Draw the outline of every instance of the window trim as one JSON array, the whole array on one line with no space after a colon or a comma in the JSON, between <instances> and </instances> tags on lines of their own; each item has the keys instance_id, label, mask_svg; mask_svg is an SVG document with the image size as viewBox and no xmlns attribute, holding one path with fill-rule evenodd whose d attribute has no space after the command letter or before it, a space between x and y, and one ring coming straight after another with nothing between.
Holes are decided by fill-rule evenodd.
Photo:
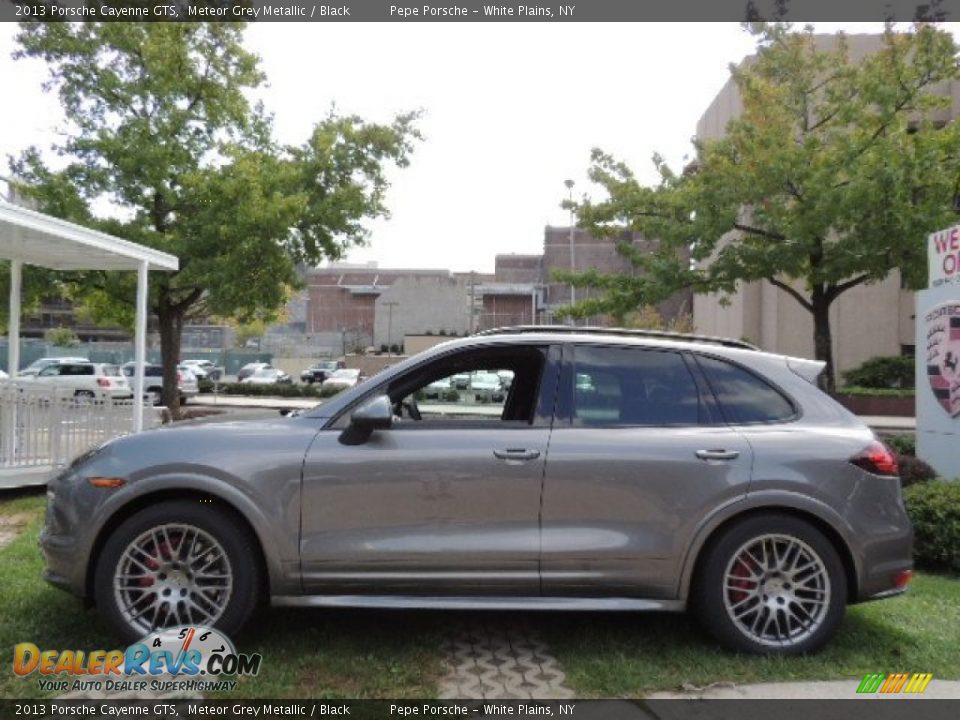
<instances>
[{"instance_id":1,"label":"window trim","mask_svg":"<svg viewBox=\"0 0 960 720\"><path fill-rule=\"evenodd\" d=\"M493 424L482 421L468 421L446 424L439 422L416 423L416 421L401 423L395 429L410 427L414 424L435 430L456 429L519 429L552 428L554 415L541 414L544 405L556 410L560 356L555 350L557 343L545 342L534 343L495 342L451 349L447 352L427 358L422 362L408 369L401 375L392 375L360 395L327 421L321 429L342 432L348 426L349 416L359 405L373 397L386 393L386 389L400 378L422 372L428 365L448 361L458 355L480 353L493 350L539 349L544 357L534 410L534 416L531 422L501 420ZM544 392L553 393L544 404ZM549 386L553 376L553 388Z\"/></svg>"},{"instance_id":2,"label":"window trim","mask_svg":"<svg viewBox=\"0 0 960 720\"><path fill-rule=\"evenodd\" d=\"M723 422L732 427L775 425L789 424L798 422L803 416L802 407L791 394L785 391L779 384L756 372L742 363L725 356L707 352L691 352L697 367L712 395L719 415ZM773 390L787 401L793 411L792 415L786 418L771 420L759 420L744 422L736 422L729 418L719 397L709 378L708 372L700 363L700 357L707 358L732 365L758 380Z\"/></svg>"}]
</instances>

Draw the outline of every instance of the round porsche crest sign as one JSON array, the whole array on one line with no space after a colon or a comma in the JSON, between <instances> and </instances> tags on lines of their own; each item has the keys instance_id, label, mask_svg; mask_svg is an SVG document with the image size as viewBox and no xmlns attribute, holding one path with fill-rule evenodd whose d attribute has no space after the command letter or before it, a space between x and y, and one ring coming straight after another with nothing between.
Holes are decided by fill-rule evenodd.
<instances>
[{"instance_id":1,"label":"round porsche crest sign","mask_svg":"<svg viewBox=\"0 0 960 720\"><path fill-rule=\"evenodd\" d=\"M929 383L938 402L951 418L960 415L960 303L946 303L930 309L925 315L926 329L926 364Z\"/></svg>"}]
</instances>

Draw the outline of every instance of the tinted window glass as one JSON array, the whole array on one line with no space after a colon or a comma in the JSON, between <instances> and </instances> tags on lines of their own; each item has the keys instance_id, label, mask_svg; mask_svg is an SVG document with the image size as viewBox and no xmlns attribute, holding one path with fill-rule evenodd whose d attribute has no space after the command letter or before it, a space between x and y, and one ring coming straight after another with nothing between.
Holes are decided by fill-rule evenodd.
<instances>
[{"instance_id":1,"label":"tinted window glass","mask_svg":"<svg viewBox=\"0 0 960 720\"><path fill-rule=\"evenodd\" d=\"M714 358L700 357L699 361L728 421L734 423L750 423L783 421L795 416L795 409L788 399L762 379L750 372L734 364Z\"/></svg>"},{"instance_id":2,"label":"tinted window glass","mask_svg":"<svg viewBox=\"0 0 960 720\"><path fill-rule=\"evenodd\" d=\"M63 365L61 371L60 375L81 376L94 375L94 367L91 365Z\"/></svg>"},{"instance_id":3,"label":"tinted window glass","mask_svg":"<svg viewBox=\"0 0 960 720\"><path fill-rule=\"evenodd\" d=\"M701 421L700 401L695 381L679 353L645 350L633 348L608 348L581 346L575 350L574 403L574 424L588 426L647 425L679 425L696 424Z\"/></svg>"}]
</instances>

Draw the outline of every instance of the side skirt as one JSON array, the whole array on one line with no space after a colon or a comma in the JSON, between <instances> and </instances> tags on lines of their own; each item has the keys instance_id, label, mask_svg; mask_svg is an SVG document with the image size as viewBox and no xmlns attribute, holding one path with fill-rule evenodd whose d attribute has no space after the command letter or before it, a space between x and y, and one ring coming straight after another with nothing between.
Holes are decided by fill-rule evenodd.
<instances>
[{"instance_id":1,"label":"side skirt","mask_svg":"<svg viewBox=\"0 0 960 720\"><path fill-rule=\"evenodd\" d=\"M563 611L656 611L681 612L685 610L685 602L677 600L663 600L624 598L533 597L401 596L350 595L312 595L308 596L272 596L271 605L286 607L333 607L464 610L540 610Z\"/></svg>"}]
</instances>

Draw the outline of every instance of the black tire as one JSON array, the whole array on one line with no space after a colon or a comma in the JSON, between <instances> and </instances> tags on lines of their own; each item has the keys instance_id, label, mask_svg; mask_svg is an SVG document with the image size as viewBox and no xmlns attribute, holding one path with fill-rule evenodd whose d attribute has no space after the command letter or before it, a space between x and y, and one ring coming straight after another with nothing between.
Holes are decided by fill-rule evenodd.
<instances>
[{"instance_id":1,"label":"black tire","mask_svg":"<svg viewBox=\"0 0 960 720\"><path fill-rule=\"evenodd\" d=\"M803 520L789 515L772 513L753 516L736 523L710 542L699 562L691 599L691 608L705 631L726 648L738 652L768 655L799 655L818 651L835 634L844 615L847 597L847 579L841 559L831 541L818 528ZM752 569L736 562L736 557L744 558L744 548L751 548L754 557L760 554L752 544L771 537L785 538L779 546L786 557L790 541L794 541L796 556L819 560L821 573L816 569L794 573L763 570L757 562ZM778 641L768 637L759 637L748 625L763 625L761 634L767 631L767 620L775 618L773 632L782 635L791 632L786 607L801 624L797 635ZM735 587L727 586L725 580L728 570L744 580L734 580ZM762 583L747 578L754 573L766 579ZM825 602L817 604L816 598L826 598ZM740 623L731 615L740 615Z\"/></svg>"},{"instance_id":2,"label":"black tire","mask_svg":"<svg viewBox=\"0 0 960 720\"><path fill-rule=\"evenodd\" d=\"M129 517L110 535L97 558L94 579L94 599L99 611L119 638L131 642L144 636L149 628L135 627L124 616L114 590L114 576L128 546L150 529L169 524L197 528L212 537L223 549L232 573L232 591L224 598L222 614L212 623L207 623L231 636L240 631L260 604L263 572L256 540L238 517L231 511L194 500L169 500L146 508ZM168 615L159 625L167 626L189 623L174 622Z\"/></svg>"},{"instance_id":3,"label":"black tire","mask_svg":"<svg viewBox=\"0 0 960 720\"><path fill-rule=\"evenodd\" d=\"M74 394L74 398L78 400L91 401L95 399L96 395L93 391L85 390L76 390Z\"/></svg>"},{"instance_id":4,"label":"black tire","mask_svg":"<svg viewBox=\"0 0 960 720\"><path fill-rule=\"evenodd\" d=\"M162 404L162 387L153 387L145 390L145 394L147 395L150 402L153 406L158 406Z\"/></svg>"}]
</instances>

